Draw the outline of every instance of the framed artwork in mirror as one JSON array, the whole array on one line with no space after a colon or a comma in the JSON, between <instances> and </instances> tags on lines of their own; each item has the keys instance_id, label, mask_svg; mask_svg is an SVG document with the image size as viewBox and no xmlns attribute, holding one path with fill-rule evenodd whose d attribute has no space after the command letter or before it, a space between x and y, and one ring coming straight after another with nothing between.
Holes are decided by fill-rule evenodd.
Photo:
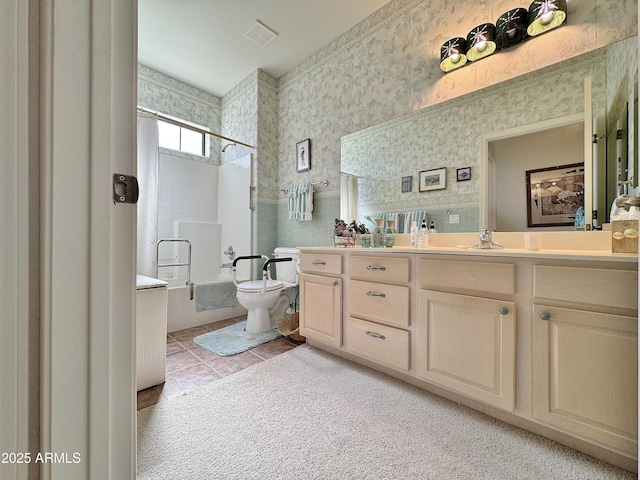
<instances>
[{"instance_id":1,"label":"framed artwork in mirror","mask_svg":"<svg viewBox=\"0 0 640 480\"><path fill-rule=\"evenodd\" d=\"M471 167L463 167L465 168L461 168L457 169L457 181L459 182L463 181L467 181L471 179Z\"/></svg>"},{"instance_id":2,"label":"framed artwork in mirror","mask_svg":"<svg viewBox=\"0 0 640 480\"><path fill-rule=\"evenodd\" d=\"M403 178L402 176L401 191L403 193L407 193L412 191L412 176L404 176Z\"/></svg>"},{"instance_id":3,"label":"framed artwork in mirror","mask_svg":"<svg viewBox=\"0 0 640 480\"><path fill-rule=\"evenodd\" d=\"M439 168L419 172L419 192L437 190L446 188L446 168Z\"/></svg>"},{"instance_id":4,"label":"framed artwork in mirror","mask_svg":"<svg viewBox=\"0 0 640 480\"><path fill-rule=\"evenodd\" d=\"M584 163L571 164L526 171L527 223L527 227L573 226L576 214L579 208L584 207Z\"/></svg>"},{"instance_id":5,"label":"framed artwork in mirror","mask_svg":"<svg viewBox=\"0 0 640 480\"><path fill-rule=\"evenodd\" d=\"M297 172L307 171L311 169L311 160L310 139L306 139L301 141L296 144L296 162Z\"/></svg>"}]
</instances>

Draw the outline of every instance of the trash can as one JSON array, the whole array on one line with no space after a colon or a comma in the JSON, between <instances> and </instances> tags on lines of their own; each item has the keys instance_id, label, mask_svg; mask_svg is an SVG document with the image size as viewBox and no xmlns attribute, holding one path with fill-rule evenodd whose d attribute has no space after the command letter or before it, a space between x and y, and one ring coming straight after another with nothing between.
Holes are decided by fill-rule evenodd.
<instances>
[{"instance_id":1,"label":"trash can","mask_svg":"<svg viewBox=\"0 0 640 480\"><path fill-rule=\"evenodd\" d=\"M136 297L136 386L139 391L164 382L166 365L167 321L167 282L137 274L136 283L137 288Z\"/></svg>"}]
</instances>

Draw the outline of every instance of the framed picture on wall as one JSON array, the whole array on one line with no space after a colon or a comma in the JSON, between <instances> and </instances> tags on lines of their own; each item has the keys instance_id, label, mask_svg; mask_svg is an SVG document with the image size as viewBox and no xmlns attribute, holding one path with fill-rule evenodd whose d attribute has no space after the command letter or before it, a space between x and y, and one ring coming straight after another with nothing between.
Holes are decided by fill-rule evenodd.
<instances>
[{"instance_id":1,"label":"framed picture on wall","mask_svg":"<svg viewBox=\"0 0 640 480\"><path fill-rule=\"evenodd\" d=\"M311 160L310 139L306 139L301 141L296 144L296 162L297 172L307 171L311 169Z\"/></svg>"},{"instance_id":2,"label":"framed picture on wall","mask_svg":"<svg viewBox=\"0 0 640 480\"><path fill-rule=\"evenodd\" d=\"M463 181L467 181L471 179L471 167L463 167L465 168L461 168L457 169L457 181L459 182Z\"/></svg>"},{"instance_id":3,"label":"framed picture on wall","mask_svg":"<svg viewBox=\"0 0 640 480\"><path fill-rule=\"evenodd\" d=\"M584 163L571 164L526 171L527 223L527 227L573 226L577 210L584 205Z\"/></svg>"},{"instance_id":4,"label":"framed picture on wall","mask_svg":"<svg viewBox=\"0 0 640 480\"><path fill-rule=\"evenodd\" d=\"M420 192L433 190L444 189L446 188L446 168L439 168L437 169L428 170L419 172L419 190Z\"/></svg>"}]
</instances>

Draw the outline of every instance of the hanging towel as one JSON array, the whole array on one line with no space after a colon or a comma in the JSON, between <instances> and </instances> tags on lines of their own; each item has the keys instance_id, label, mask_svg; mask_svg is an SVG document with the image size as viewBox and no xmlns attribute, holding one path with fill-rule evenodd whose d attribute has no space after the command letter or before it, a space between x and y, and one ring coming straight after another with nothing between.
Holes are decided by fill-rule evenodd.
<instances>
[{"instance_id":1,"label":"hanging towel","mask_svg":"<svg viewBox=\"0 0 640 480\"><path fill-rule=\"evenodd\" d=\"M287 196L288 194L288 205L289 219L296 218L296 209L298 193L298 185L291 185L288 189Z\"/></svg>"},{"instance_id":2,"label":"hanging towel","mask_svg":"<svg viewBox=\"0 0 640 480\"><path fill-rule=\"evenodd\" d=\"M301 221L308 221L312 220L313 200L313 187L310 182L306 182L299 185L292 185L287 189L289 219L295 219Z\"/></svg>"},{"instance_id":3,"label":"hanging towel","mask_svg":"<svg viewBox=\"0 0 640 480\"><path fill-rule=\"evenodd\" d=\"M199 312L226 307L232 307L237 305L237 290L236 286L231 279L224 279L196 284L196 310Z\"/></svg>"},{"instance_id":4,"label":"hanging towel","mask_svg":"<svg viewBox=\"0 0 640 480\"><path fill-rule=\"evenodd\" d=\"M312 220L313 200L313 187L309 182L305 182L299 186L298 191L298 206L297 211L298 215L297 218L299 221L308 221Z\"/></svg>"}]
</instances>

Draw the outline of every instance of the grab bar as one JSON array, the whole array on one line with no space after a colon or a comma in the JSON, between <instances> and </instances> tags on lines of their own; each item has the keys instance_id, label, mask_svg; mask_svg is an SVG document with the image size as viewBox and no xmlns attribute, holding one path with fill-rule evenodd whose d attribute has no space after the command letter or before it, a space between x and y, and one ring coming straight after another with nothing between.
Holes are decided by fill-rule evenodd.
<instances>
[{"instance_id":1,"label":"grab bar","mask_svg":"<svg viewBox=\"0 0 640 480\"><path fill-rule=\"evenodd\" d=\"M192 246L190 241L186 239L178 238L164 238L157 241L156 252L156 278L159 278L159 274L158 272L159 268L168 267L176 267L187 266L187 275L186 284L190 289L190 300L193 300L194 296L194 284L190 281L191 267L191 256ZM162 242L173 242L186 243L188 247L188 257L186 263L173 263L159 264L159 247Z\"/></svg>"}]
</instances>

